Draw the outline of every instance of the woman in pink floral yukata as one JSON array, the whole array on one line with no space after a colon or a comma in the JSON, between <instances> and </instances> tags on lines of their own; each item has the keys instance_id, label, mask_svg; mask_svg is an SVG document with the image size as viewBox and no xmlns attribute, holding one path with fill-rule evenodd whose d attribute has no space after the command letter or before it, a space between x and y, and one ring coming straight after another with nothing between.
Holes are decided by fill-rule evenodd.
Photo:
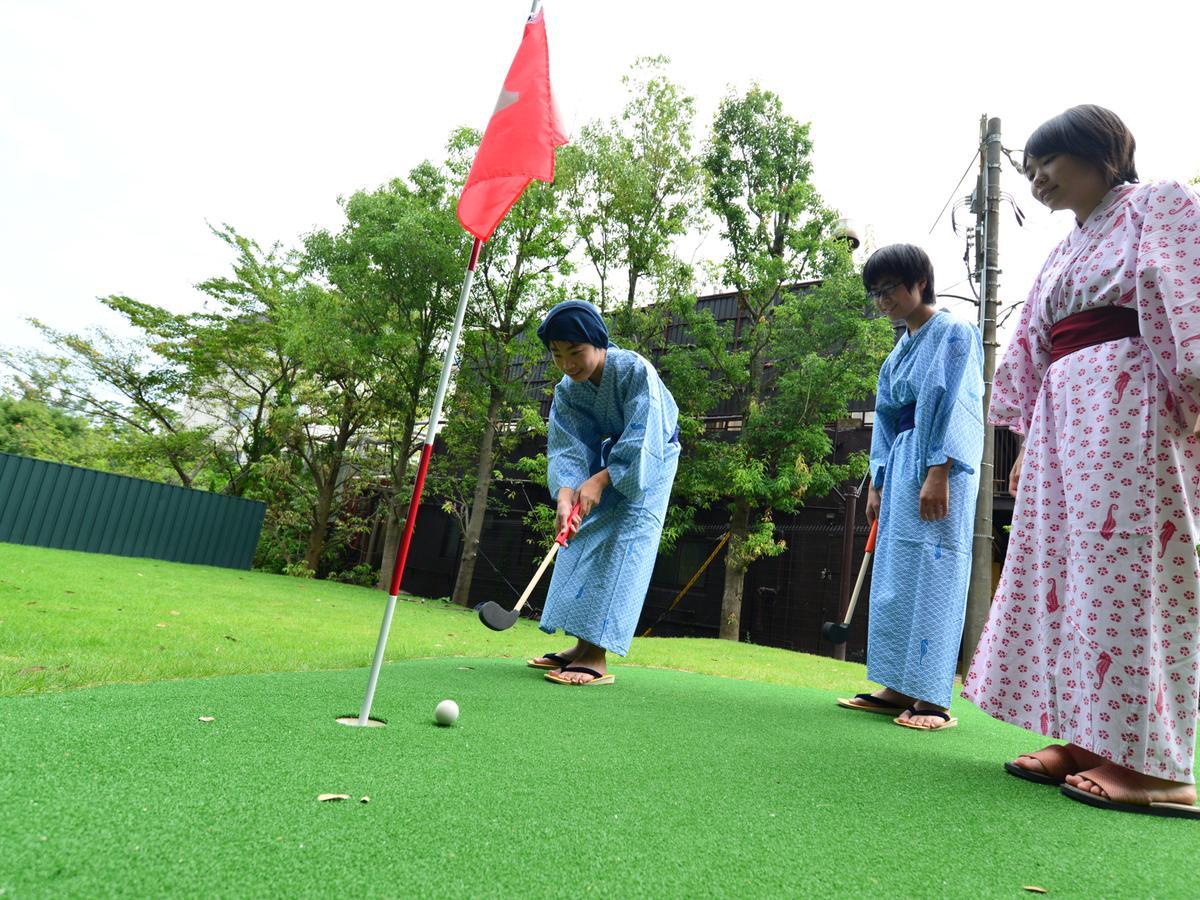
<instances>
[{"instance_id":1,"label":"woman in pink floral yukata","mask_svg":"<svg viewBox=\"0 0 1200 900\"><path fill-rule=\"evenodd\" d=\"M1200 573L1197 566L1197 512L1200 502L1200 272L1200 197L1175 181L1137 184L1133 137L1115 114L1096 106L1077 106L1038 127L1025 146L1025 170L1035 197L1048 208L1073 212L1076 226L1047 259L1025 304L1019 328L996 374L989 419L1024 436L1024 446L1009 478L1017 500L1004 572L962 694L994 717L1062 742L1005 763L1006 771L1031 781L1061 786L1065 796L1094 806L1151 814L1200 818L1195 786Z\"/></svg>"}]
</instances>

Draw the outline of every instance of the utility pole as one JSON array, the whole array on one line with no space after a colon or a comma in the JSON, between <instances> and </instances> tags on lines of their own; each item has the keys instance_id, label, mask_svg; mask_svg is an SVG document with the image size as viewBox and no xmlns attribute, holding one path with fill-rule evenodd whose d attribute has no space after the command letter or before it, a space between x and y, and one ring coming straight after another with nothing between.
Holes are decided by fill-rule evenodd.
<instances>
[{"instance_id":1,"label":"utility pole","mask_svg":"<svg viewBox=\"0 0 1200 900\"><path fill-rule=\"evenodd\" d=\"M984 357L983 365L984 393L982 401L984 417L984 445L975 518L971 576L962 649L962 669L965 676L986 623L993 592L993 549L994 427L987 422L995 366L997 305L999 266L998 261L1001 155L1001 122L999 118L988 119L985 114L981 119L981 168L975 203L977 272L980 283L980 329L982 334Z\"/></svg>"}]
</instances>

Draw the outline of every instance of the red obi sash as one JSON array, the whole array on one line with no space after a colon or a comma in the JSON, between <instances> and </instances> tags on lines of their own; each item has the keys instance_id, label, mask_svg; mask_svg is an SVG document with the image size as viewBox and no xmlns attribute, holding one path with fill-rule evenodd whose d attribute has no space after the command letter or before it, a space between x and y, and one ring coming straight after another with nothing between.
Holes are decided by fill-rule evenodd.
<instances>
[{"instance_id":1,"label":"red obi sash","mask_svg":"<svg viewBox=\"0 0 1200 900\"><path fill-rule=\"evenodd\" d=\"M1051 328L1051 363L1055 362L1065 356L1098 344L1139 335L1139 318L1136 309L1116 306L1103 306L1086 310L1069 316L1053 324Z\"/></svg>"}]
</instances>

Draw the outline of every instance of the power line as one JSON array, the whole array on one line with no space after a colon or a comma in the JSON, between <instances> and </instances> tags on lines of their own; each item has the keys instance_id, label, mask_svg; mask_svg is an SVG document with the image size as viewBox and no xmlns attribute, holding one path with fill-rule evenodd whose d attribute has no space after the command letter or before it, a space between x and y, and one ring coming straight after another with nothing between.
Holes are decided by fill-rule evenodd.
<instances>
[{"instance_id":1,"label":"power line","mask_svg":"<svg viewBox=\"0 0 1200 900\"><path fill-rule=\"evenodd\" d=\"M934 229L940 221L946 210L954 199L966 178L971 171L976 161L979 157L980 150L977 148L961 178L955 187L929 231L931 235Z\"/></svg>"}]
</instances>

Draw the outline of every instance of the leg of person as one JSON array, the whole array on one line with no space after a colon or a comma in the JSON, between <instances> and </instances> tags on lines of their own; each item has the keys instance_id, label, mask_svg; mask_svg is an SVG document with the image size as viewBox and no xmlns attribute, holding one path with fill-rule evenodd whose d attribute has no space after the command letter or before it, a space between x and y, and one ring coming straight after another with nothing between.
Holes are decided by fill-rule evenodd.
<instances>
[{"instance_id":1,"label":"leg of person","mask_svg":"<svg viewBox=\"0 0 1200 900\"><path fill-rule=\"evenodd\" d=\"M609 493L587 518L577 535L557 562L552 583L556 601L552 609L548 599L540 627L548 631L558 627L579 638L580 651L568 666L545 676L551 682L579 686L611 684L616 677L607 671L606 654L612 652L623 657L628 651L644 602L656 556L678 456L678 448L673 446L671 460L664 461L659 480L634 502Z\"/></svg>"},{"instance_id":2,"label":"leg of person","mask_svg":"<svg viewBox=\"0 0 1200 900\"><path fill-rule=\"evenodd\" d=\"M1200 469L1195 439L1183 434L1171 411L1176 408L1143 341L1120 341L1079 352L1077 365L1051 367L1033 418L1005 572L963 693L994 717L1066 742L1077 758L1047 766L1043 750L1009 767L1031 768L1036 757L1047 774L1085 778L1067 786L1086 795L1085 803L1121 797L1186 796L1176 785L1193 781L1198 624L1194 510ZM1113 372L1129 375L1123 384L1099 374L1096 402L1088 406L1078 398L1094 384L1075 378L1077 372ZM1094 766L1078 749L1102 758Z\"/></svg>"},{"instance_id":3,"label":"leg of person","mask_svg":"<svg viewBox=\"0 0 1200 900\"><path fill-rule=\"evenodd\" d=\"M570 663L553 673L548 673L546 677L550 680L565 684L586 685L594 683L612 684L616 677L608 674L606 663L606 649L582 640L578 643L579 653L573 657Z\"/></svg>"}]
</instances>

